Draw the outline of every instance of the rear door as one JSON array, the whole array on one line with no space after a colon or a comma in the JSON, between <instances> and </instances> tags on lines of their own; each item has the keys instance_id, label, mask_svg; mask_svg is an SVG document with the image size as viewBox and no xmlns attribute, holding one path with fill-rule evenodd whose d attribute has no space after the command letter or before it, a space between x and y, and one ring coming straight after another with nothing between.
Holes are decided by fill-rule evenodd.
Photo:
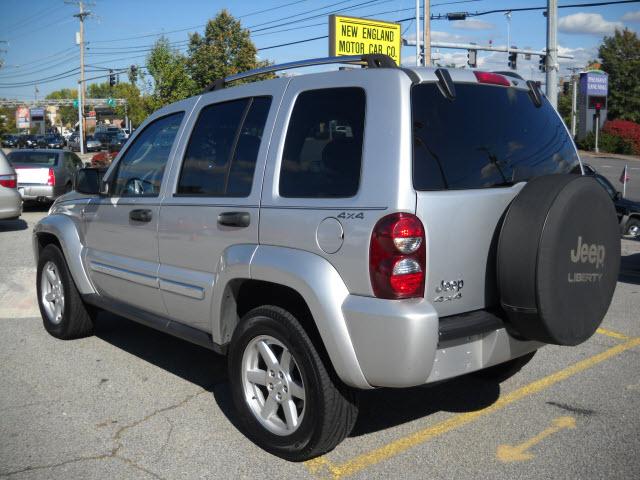
<instances>
[{"instance_id":1,"label":"rear door","mask_svg":"<svg viewBox=\"0 0 640 480\"><path fill-rule=\"evenodd\" d=\"M417 193L417 214L425 225L427 242L427 280L425 295L434 305L440 315L450 315L497 305L495 255L501 219L508 205L528 180L539 175L571 172L578 164L578 157L573 143L557 113L544 97L542 106L536 107L527 89L474 83L456 83L454 100L445 99L436 83L424 83L412 87L413 136L413 183Z\"/></svg>"},{"instance_id":2,"label":"rear door","mask_svg":"<svg viewBox=\"0 0 640 480\"><path fill-rule=\"evenodd\" d=\"M222 267L220 260L227 248L236 245L258 245L259 208L263 172L276 109L272 107L284 88L285 82L267 84L262 83L203 96L184 136L180 155L183 159L175 162L171 191L162 202L159 227L160 287L170 317L176 321L204 331L211 331L212 300L217 276Z\"/></svg>"},{"instance_id":3,"label":"rear door","mask_svg":"<svg viewBox=\"0 0 640 480\"><path fill-rule=\"evenodd\" d=\"M158 248L157 233L160 204L160 195L167 176L168 164L173 154L179 129L187 113L184 108L153 119L142 129L108 175L110 196L93 199L83 212L85 223L85 243L87 247L86 262L92 280L99 293L105 297L157 314L167 315L160 295L157 275L158 269Z\"/></svg>"}]
</instances>

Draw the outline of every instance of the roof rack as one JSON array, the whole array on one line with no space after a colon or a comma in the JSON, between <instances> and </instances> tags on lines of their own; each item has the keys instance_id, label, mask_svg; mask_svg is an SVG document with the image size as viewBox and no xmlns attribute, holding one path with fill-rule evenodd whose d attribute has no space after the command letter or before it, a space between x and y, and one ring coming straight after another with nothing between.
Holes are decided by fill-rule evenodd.
<instances>
[{"instance_id":1,"label":"roof rack","mask_svg":"<svg viewBox=\"0 0 640 480\"><path fill-rule=\"evenodd\" d=\"M272 65L240 73L221 79L214 80L210 85L206 87L203 93L218 90L224 88L227 83L247 78L274 72L279 71L311 66L342 63L343 64L359 64L368 68L397 68L397 65L391 57L383 54L364 54L366 55L343 56L339 56L319 58L296 61L277 65Z\"/></svg>"}]
</instances>

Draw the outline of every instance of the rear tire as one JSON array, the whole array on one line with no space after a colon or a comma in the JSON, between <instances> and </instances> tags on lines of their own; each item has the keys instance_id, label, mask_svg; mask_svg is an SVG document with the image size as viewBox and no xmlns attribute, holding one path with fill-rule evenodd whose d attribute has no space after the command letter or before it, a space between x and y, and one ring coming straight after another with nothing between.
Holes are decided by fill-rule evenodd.
<instances>
[{"instance_id":1,"label":"rear tire","mask_svg":"<svg viewBox=\"0 0 640 480\"><path fill-rule=\"evenodd\" d=\"M54 337L65 340L90 336L93 332L93 309L87 307L82 300L68 269L66 262L62 253L56 245L50 243L42 251L39 256L37 272L37 289L38 303L43 321L44 328Z\"/></svg>"},{"instance_id":2,"label":"rear tire","mask_svg":"<svg viewBox=\"0 0 640 480\"><path fill-rule=\"evenodd\" d=\"M537 351L534 351L525 355L508 361L473 373L472 375L478 378L499 383L501 383L512 377L520 371L524 366L530 362Z\"/></svg>"},{"instance_id":3,"label":"rear tire","mask_svg":"<svg viewBox=\"0 0 640 480\"><path fill-rule=\"evenodd\" d=\"M315 346L297 319L287 311L277 306L262 306L254 309L247 313L236 329L231 340L229 356L229 376L232 393L241 426L247 436L263 449L287 460L302 461L318 456L332 449L350 433L357 418L357 409L354 392L339 381L325 366ZM290 421L294 416L297 421Z\"/></svg>"}]
</instances>

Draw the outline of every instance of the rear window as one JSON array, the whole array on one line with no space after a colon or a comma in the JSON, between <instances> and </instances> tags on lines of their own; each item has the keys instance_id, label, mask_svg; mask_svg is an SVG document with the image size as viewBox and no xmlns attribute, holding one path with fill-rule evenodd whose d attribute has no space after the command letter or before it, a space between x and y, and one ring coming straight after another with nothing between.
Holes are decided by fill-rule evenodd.
<instances>
[{"instance_id":1,"label":"rear window","mask_svg":"<svg viewBox=\"0 0 640 480\"><path fill-rule=\"evenodd\" d=\"M413 140L413 181L415 190L473 189L506 186L541 175L557 173L568 173L579 163L576 151L562 121L544 97L542 107L536 107L527 91L487 85L467 84L455 84L456 97L452 102L441 94L435 83L416 85L412 90Z\"/></svg>"},{"instance_id":2,"label":"rear window","mask_svg":"<svg viewBox=\"0 0 640 480\"><path fill-rule=\"evenodd\" d=\"M28 164L54 166L57 164L58 154L55 152L51 153L47 152L30 151L24 152L19 152L13 151L8 156L9 162L12 164Z\"/></svg>"}]
</instances>

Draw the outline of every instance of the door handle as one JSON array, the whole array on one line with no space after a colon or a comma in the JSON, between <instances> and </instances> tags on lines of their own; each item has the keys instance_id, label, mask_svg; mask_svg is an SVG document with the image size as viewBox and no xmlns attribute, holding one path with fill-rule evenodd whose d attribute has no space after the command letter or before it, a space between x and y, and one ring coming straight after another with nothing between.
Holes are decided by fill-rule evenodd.
<instances>
[{"instance_id":1,"label":"door handle","mask_svg":"<svg viewBox=\"0 0 640 480\"><path fill-rule=\"evenodd\" d=\"M151 221L152 217L152 211L149 209L135 209L129 212L129 216L130 220L147 223Z\"/></svg>"},{"instance_id":2,"label":"door handle","mask_svg":"<svg viewBox=\"0 0 640 480\"><path fill-rule=\"evenodd\" d=\"M223 226L242 227L248 227L250 224L250 214L247 212L224 212L219 214L218 219L218 224Z\"/></svg>"}]
</instances>

